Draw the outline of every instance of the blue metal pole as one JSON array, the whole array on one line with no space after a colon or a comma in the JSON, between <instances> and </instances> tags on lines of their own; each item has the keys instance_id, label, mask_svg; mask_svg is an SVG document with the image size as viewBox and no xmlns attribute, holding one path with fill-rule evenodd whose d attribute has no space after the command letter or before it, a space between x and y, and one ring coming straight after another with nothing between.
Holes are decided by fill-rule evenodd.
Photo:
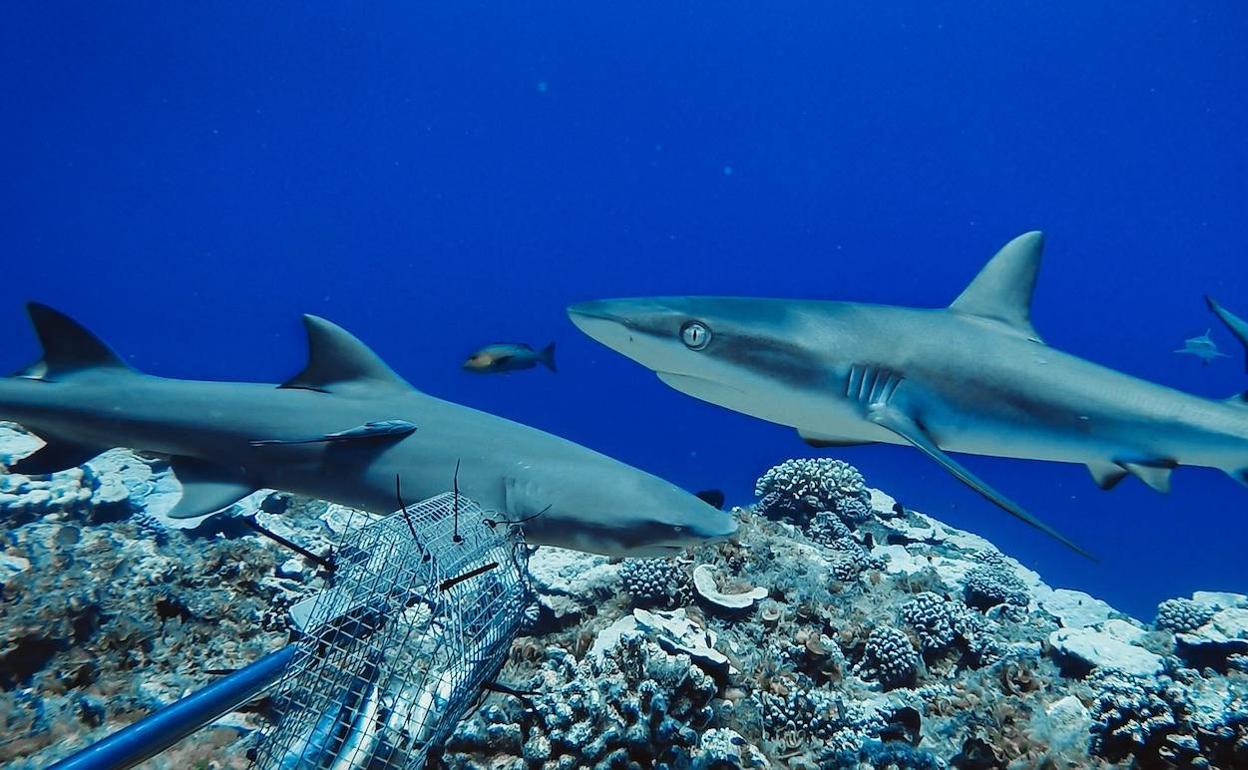
<instances>
[{"instance_id":1,"label":"blue metal pole","mask_svg":"<svg viewBox=\"0 0 1248 770\"><path fill-rule=\"evenodd\" d=\"M278 679L298 649L296 645L289 645L165 707L52 765L48 770L120 770L131 767L157 754L204 726L245 703Z\"/></svg>"}]
</instances>

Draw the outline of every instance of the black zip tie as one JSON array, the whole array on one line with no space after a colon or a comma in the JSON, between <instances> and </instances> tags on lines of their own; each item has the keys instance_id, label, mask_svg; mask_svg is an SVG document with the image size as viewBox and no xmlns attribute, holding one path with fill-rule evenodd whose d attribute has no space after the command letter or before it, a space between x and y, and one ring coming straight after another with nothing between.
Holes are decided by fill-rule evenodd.
<instances>
[{"instance_id":1,"label":"black zip tie","mask_svg":"<svg viewBox=\"0 0 1248 770\"><path fill-rule=\"evenodd\" d=\"M267 529L248 517L241 517L244 525L261 535L295 552L321 566L332 573L337 569L332 560L324 558L278 534Z\"/></svg>"},{"instance_id":2,"label":"black zip tie","mask_svg":"<svg viewBox=\"0 0 1248 770\"><path fill-rule=\"evenodd\" d=\"M497 562L490 562L460 575L444 580L439 586L439 590L446 591L455 586L472 578L485 573L500 566Z\"/></svg>"},{"instance_id":3,"label":"black zip tie","mask_svg":"<svg viewBox=\"0 0 1248 770\"><path fill-rule=\"evenodd\" d=\"M396 473L395 480L396 497L400 509L414 540L419 539L409 514L407 506L401 494L401 488L400 475Z\"/></svg>"},{"instance_id":4,"label":"black zip tie","mask_svg":"<svg viewBox=\"0 0 1248 770\"><path fill-rule=\"evenodd\" d=\"M498 524L519 525L534 520L550 510L553 504L549 504L544 508L535 514L515 520L499 519L483 519L483 523L492 528Z\"/></svg>"},{"instance_id":5,"label":"black zip tie","mask_svg":"<svg viewBox=\"0 0 1248 770\"><path fill-rule=\"evenodd\" d=\"M452 542L458 544L463 542L463 538L459 534L458 530L459 516L459 490L458 477L461 463L461 459L457 459L453 479L453 533Z\"/></svg>"}]
</instances>

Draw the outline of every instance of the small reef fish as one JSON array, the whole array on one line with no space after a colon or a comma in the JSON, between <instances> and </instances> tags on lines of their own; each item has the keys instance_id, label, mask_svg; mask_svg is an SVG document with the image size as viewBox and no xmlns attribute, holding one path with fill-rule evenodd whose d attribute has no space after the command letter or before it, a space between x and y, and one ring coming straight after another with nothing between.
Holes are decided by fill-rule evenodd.
<instances>
[{"instance_id":1,"label":"small reef fish","mask_svg":"<svg viewBox=\"0 0 1248 770\"><path fill-rule=\"evenodd\" d=\"M556 344L552 342L539 351L524 343L502 343L489 345L480 349L467 358L463 364L465 370L480 373L498 373L529 369L541 364L553 372L557 372L554 356Z\"/></svg>"},{"instance_id":2,"label":"small reef fish","mask_svg":"<svg viewBox=\"0 0 1248 770\"><path fill-rule=\"evenodd\" d=\"M46 440L45 446L8 469L18 474L44 474L76 466L116 445L166 456L182 487L182 498L167 515L188 520L209 515L262 488L292 492L382 514L396 510L396 481L411 499L423 499L450 489L453 485L500 521L521 522L529 543L560 546L613 556L672 555L689 546L734 534L735 518L664 480L549 433L424 394L397 375L369 348L342 328L316 316L304 316L309 352L305 369L281 385L178 380L147 375L134 370L84 327L58 311L32 302L27 308L44 351L43 358L0 382L0 419L17 422Z\"/></svg>"},{"instance_id":3,"label":"small reef fish","mask_svg":"<svg viewBox=\"0 0 1248 770\"><path fill-rule=\"evenodd\" d=\"M1031 231L1006 244L947 309L923 309L844 302L712 297L653 297L586 302L567 309L573 322L590 337L655 371L664 383L693 397L792 428L810 445L824 447L882 442L914 446L993 503L1083 554L1087 553L964 467L949 452L1085 464L1102 490L1132 474L1156 491L1169 491L1171 470L1180 465L1213 467L1248 485L1248 394L1237 394L1223 401L1202 398L1138 379L1048 347L1030 323L1030 307L1043 245L1043 234ZM1248 325L1210 300L1210 308L1248 348Z\"/></svg>"},{"instance_id":4,"label":"small reef fish","mask_svg":"<svg viewBox=\"0 0 1248 770\"><path fill-rule=\"evenodd\" d=\"M1191 355L1200 358L1202 365L1208 366L1212 360L1221 357L1229 357L1218 349L1216 342L1209 337L1211 330L1208 330L1202 335L1186 339L1182 348L1174 350L1173 353Z\"/></svg>"}]
</instances>

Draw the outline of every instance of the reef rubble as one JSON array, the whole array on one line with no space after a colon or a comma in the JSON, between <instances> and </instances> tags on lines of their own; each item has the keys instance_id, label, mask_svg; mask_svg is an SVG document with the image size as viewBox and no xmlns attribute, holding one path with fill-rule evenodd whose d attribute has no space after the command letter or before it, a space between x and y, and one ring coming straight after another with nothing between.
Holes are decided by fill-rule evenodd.
<instances>
[{"instance_id":1,"label":"reef rubble","mask_svg":"<svg viewBox=\"0 0 1248 770\"><path fill-rule=\"evenodd\" d=\"M1248 595L1204 592L1163 602L1155 619L1139 621L1082 592L1054 587L985 540L899 504L842 461L822 459L784 462L761 475L756 506L734 509L742 525L735 541L704 546L679 559L622 561L542 546L528 560L539 609L528 634L516 639L498 679L522 695L490 694L458 724L437 762L459 770L630 768L1208 768L1248 767ZM40 768L288 641L287 607L327 585L326 571L239 524L248 518L319 554L367 514L266 491L187 530L172 529L161 514L177 499L178 485L162 462L115 449L82 467L42 478L0 474L0 765ZM262 699L147 763L150 768L244 767L258 732L270 723L270 704ZM14 425L0 425L0 466L36 449L39 442Z\"/></svg>"}]
</instances>

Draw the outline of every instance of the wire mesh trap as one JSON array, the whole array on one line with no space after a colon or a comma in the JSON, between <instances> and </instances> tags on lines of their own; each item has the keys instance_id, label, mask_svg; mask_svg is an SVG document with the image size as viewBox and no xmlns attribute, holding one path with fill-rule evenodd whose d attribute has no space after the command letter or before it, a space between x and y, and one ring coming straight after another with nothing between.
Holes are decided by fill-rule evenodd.
<instances>
[{"instance_id":1,"label":"wire mesh trap","mask_svg":"<svg viewBox=\"0 0 1248 770\"><path fill-rule=\"evenodd\" d=\"M522 542L512 526L492 522L476 504L450 492L413 505L350 533L336 553L334 585L313 598L301 624L305 636L275 696L282 717L258 746L254 768L367 768L379 770L422 768L431 749L441 743L476 698L481 686L497 673L521 624L529 598Z\"/></svg>"}]
</instances>

